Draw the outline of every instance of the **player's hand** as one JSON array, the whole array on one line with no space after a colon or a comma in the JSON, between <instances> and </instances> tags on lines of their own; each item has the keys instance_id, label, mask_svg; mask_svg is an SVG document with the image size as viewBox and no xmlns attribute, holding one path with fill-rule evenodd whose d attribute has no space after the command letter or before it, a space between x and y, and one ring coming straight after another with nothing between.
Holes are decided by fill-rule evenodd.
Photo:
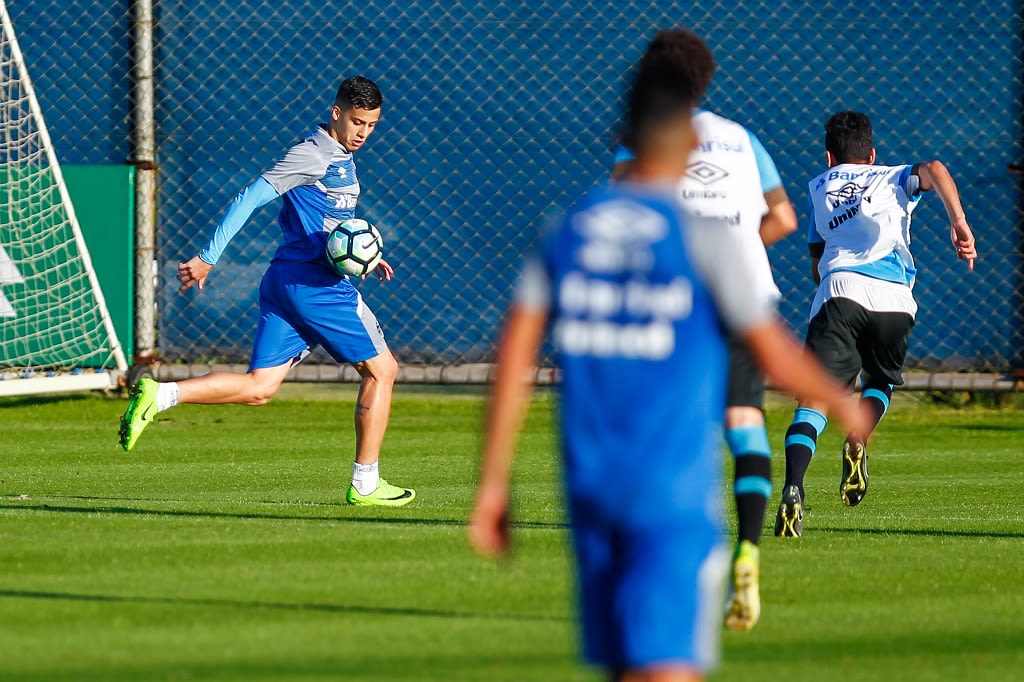
<instances>
[{"instance_id":1,"label":"player's hand","mask_svg":"<svg viewBox=\"0 0 1024 682\"><path fill-rule=\"evenodd\" d=\"M855 438L859 437L866 441L860 434L869 434L875 426L874 412L865 402L851 396L832 408L832 412L844 429L846 433Z\"/></svg>"},{"instance_id":2,"label":"player's hand","mask_svg":"<svg viewBox=\"0 0 1024 682\"><path fill-rule=\"evenodd\" d=\"M375 273L379 281L389 281L393 278L394 270L392 266L385 260L381 259L373 272ZM364 275L360 278L365 281L366 275Z\"/></svg>"},{"instance_id":3,"label":"player's hand","mask_svg":"<svg viewBox=\"0 0 1024 682\"><path fill-rule=\"evenodd\" d=\"M468 532L470 544L481 555L487 557L498 557L506 554L510 546L510 538L508 518L509 499L507 487L491 486L482 483L478 493L477 501L469 521Z\"/></svg>"},{"instance_id":4,"label":"player's hand","mask_svg":"<svg viewBox=\"0 0 1024 682\"><path fill-rule=\"evenodd\" d=\"M203 290L206 279L214 266L207 263L197 256L186 262L179 264L177 278L183 284L178 288L179 293L183 292L190 288L194 285L198 285L199 289Z\"/></svg>"},{"instance_id":5,"label":"player's hand","mask_svg":"<svg viewBox=\"0 0 1024 682\"><path fill-rule=\"evenodd\" d=\"M958 259L967 261L969 269L973 271L974 267L974 262L977 257L975 238L965 216L962 216L951 222L950 232L951 240L957 252Z\"/></svg>"}]
</instances>

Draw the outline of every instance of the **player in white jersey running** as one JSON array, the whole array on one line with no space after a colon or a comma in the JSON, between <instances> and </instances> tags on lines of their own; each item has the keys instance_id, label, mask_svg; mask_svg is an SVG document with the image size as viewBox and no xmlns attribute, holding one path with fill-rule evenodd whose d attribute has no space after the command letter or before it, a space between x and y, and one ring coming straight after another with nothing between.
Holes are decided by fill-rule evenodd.
<instances>
[{"instance_id":1,"label":"player in white jersey running","mask_svg":"<svg viewBox=\"0 0 1024 682\"><path fill-rule=\"evenodd\" d=\"M951 239L959 259L964 260L972 271L977 254L975 239L967 221L954 180L940 161L894 166L877 165L870 120L862 113L850 111L834 114L825 125L826 171L810 181L808 239L814 279L819 285L811 308L806 345L837 378L851 387L861 377L861 400L875 415L871 431L848 435L843 447L840 496L844 505L855 506L864 498L868 484L867 440L889 407L893 386L902 384L902 368L917 309L912 292L917 270L909 248L911 215L923 192L935 190L944 204L950 224ZM776 536L795 537L803 533L804 476L828 417L822 404L802 399L785 437L786 477L775 526Z\"/></svg>"},{"instance_id":2,"label":"player in white jersey running","mask_svg":"<svg viewBox=\"0 0 1024 682\"><path fill-rule=\"evenodd\" d=\"M764 292L775 302L780 298L765 248L796 230L797 219L772 158L756 136L739 123L699 108L692 119L699 140L677 189L685 209L696 215L716 217L740 234L751 253L751 261L757 265L750 281L756 293ZM737 540L733 557L733 576L725 623L731 629L749 630L757 623L760 613L759 578L759 547L768 501L771 497L771 452L764 419L764 377L746 344L735 335L729 339L729 377L725 418L725 437L734 458L733 490L737 515ZM622 145L617 151L612 178L626 177L634 158L632 151ZM663 59L674 59L673 53L654 40L647 53L663 52ZM697 75L707 87L715 70L713 62L708 70ZM694 70L693 65L679 65Z\"/></svg>"},{"instance_id":3,"label":"player in white jersey running","mask_svg":"<svg viewBox=\"0 0 1024 682\"><path fill-rule=\"evenodd\" d=\"M321 345L336 361L352 363L362 378L355 409L356 452L352 480L345 497L348 504L402 506L414 500L415 491L390 484L379 476L378 457L389 419L393 386L398 367L376 318L347 277L338 274L326 258L326 241L331 230L342 221L354 217L360 190L353 157L373 132L381 115L382 97L376 84L360 75L341 82L328 122L319 124L272 167L237 196L205 249L177 268L182 292L197 284L201 290L227 244L256 209L281 197L284 201L278 217L282 240L260 284L260 315L248 373L217 372L179 382L158 383L145 377L133 388L131 400L121 420L120 441L125 450L131 450L143 430L157 413L181 403L263 405L275 394L288 373L312 346ZM391 280L394 268L382 259L375 271L381 280Z\"/></svg>"}]
</instances>

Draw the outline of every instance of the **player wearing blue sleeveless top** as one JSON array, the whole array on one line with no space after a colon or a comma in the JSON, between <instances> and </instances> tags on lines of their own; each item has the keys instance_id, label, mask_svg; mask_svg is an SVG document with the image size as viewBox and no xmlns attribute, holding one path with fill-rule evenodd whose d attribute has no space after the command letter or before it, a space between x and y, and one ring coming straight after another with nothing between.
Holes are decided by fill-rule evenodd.
<instances>
[{"instance_id":1,"label":"player wearing blue sleeveless top","mask_svg":"<svg viewBox=\"0 0 1024 682\"><path fill-rule=\"evenodd\" d=\"M378 321L348 278L337 273L326 258L326 241L331 230L344 220L354 217L360 189L353 157L371 135L381 115L382 97L375 83L360 76L345 80L339 88L329 122L316 126L303 140L289 149L285 156L236 197L206 248L177 269L182 292L196 284L200 289L227 245L256 209L280 197L284 201L277 220L283 236L260 286L260 314L249 371L245 374L218 372L180 382L159 383L145 377L133 388L131 401L121 421L120 438L122 446L129 451L155 414L179 403L263 405L273 396L289 371L314 345L321 345L336 361L351 363L362 377L356 408L356 457L346 499L348 503L399 507L414 500L415 491L391 485L379 477L379 452L387 425L397 364L385 341ZM383 259L375 271L381 280L390 280L394 269Z\"/></svg>"},{"instance_id":2,"label":"player wearing blue sleeveless top","mask_svg":"<svg viewBox=\"0 0 1024 682\"><path fill-rule=\"evenodd\" d=\"M910 218L923 192L934 189L943 202L949 218L952 241L958 256L972 269L977 254L974 236L966 219L955 182L940 160L912 165L877 166L871 123L864 113L848 111L835 114L825 124L826 171L809 181L808 240L814 278L819 285L811 310L805 345L839 380L852 388L859 374L862 381L861 402L872 411L871 429L848 435L843 447L840 498L847 507L859 504L868 490L867 440L888 409L894 385L902 384L902 369L917 308L912 292L917 270L910 252ZM786 476L775 525L775 535L794 538L803 534L804 477L827 421L827 408L803 395L785 438Z\"/></svg>"},{"instance_id":3,"label":"player wearing blue sleeveless top","mask_svg":"<svg viewBox=\"0 0 1024 682\"><path fill-rule=\"evenodd\" d=\"M720 323L743 336L766 371L789 389L808 390L835 407L854 429L863 423L863 415L843 398L842 388L801 353L775 316L775 299L751 286L755 266L742 237L715 218L687 218L678 202L674 187L697 140L691 121L693 105L703 91L687 69L642 60L629 96L626 130L637 159L626 182L587 192L543 237L538 255L526 261L498 349L497 374L489 407L477 501L470 523L470 541L485 556L506 552L511 459L529 385L523 379L535 361L546 328L550 328L562 372L559 418L572 539L575 550L584 657L606 668L614 680L699 680L716 659L721 613L719 590L729 563L722 544L720 429L725 400L727 348ZM658 35L699 63L711 58L704 43L689 31L677 30ZM731 269L716 267L721 253L730 253Z\"/></svg>"}]
</instances>

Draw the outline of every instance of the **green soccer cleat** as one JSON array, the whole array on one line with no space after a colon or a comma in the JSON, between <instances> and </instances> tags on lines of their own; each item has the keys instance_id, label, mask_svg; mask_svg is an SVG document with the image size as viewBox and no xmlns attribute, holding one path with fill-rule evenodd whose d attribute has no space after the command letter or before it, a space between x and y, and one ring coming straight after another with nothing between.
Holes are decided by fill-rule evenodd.
<instances>
[{"instance_id":1,"label":"green soccer cleat","mask_svg":"<svg viewBox=\"0 0 1024 682\"><path fill-rule=\"evenodd\" d=\"M798 486L790 485L784 490L778 511L774 531L776 537L802 537L803 527L802 523L803 517L803 501Z\"/></svg>"},{"instance_id":2,"label":"green soccer cleat","mask_svg":"<svg viewBox=\"0 0 1024 682\"><path fill-rule=\"evenodd\" d=\"M143 377L132 387L128 406L120 421L119 438L121 446L128 452L132 449L144 429L150 424L157 413L156 404L156 399L159 383L149 377Z\"/></svg>"},{"instance_id":3,"label":"green soccer cleat","mask_svg":"<svg viewBox=\"0 0 1024 682\"><path fill-rule=\"evenodd\" d=\"M855 443L846 442L843 447L842 460L842 476L839 490L841 498L844 504L851 507L858 505L866 494L868 486L868 454L864 444L859 442Z\"/></svg>"},{"instance_id":4,"label":"green soccer cleat","mask_svg":"<svg viewBox=\"0 0 1024 682\"><path fill-rule=\"evenodd\" d=\"M759 548L749 541L745 540L739 544L733 564L732 581L724 624L728 629L750 631L759 620L760 613L759 578Z\"/></svg>"},{"instance_id":5,"label":"green soccer cleat","mask_svg":"<svg viewBox=\"0 0 1024 682\"><path fill-rule=\"evenodd\" d=\"M372 492L366 495L360 494L354 485L350 485L345 496L346 502L351 505L364 505L398 507L406 505L415 500L415 490L403 488L389 484L384 479L380 479L377 488Z\"/></svg>"}]
</instances>

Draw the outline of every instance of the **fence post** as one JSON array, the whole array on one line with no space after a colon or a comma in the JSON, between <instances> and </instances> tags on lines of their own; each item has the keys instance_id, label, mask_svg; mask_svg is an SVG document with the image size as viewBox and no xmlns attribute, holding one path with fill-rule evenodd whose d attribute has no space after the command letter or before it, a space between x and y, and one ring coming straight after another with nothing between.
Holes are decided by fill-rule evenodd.
<instances>
[{"instance_id":1,"label":"fence post","mask_svg":"<svg viewBox=\"0 0 1024 682\"><path fill-rule=\"evenodd\" d=\"M137 168L135 192L135 304L134 308L136 360L147 364L154 355L156 348L155 288L158 274L155 256L156 206L156 155L154 107L153 10L152 0L135 0L133 10L134 37L133 160Z\"/></svg>"}]
</instances>

